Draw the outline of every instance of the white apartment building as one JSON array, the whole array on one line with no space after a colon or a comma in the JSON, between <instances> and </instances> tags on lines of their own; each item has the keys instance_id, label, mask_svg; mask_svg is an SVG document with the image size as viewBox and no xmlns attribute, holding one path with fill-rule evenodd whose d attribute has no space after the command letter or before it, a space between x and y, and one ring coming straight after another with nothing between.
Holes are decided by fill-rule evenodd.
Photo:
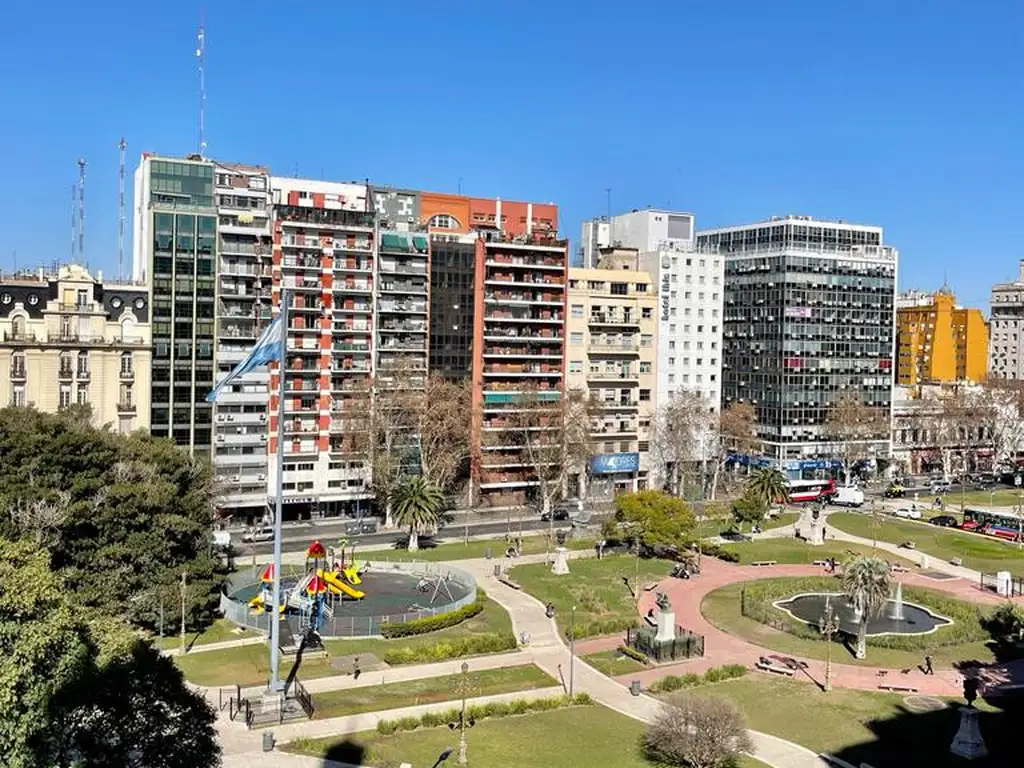
<instances>
[{"instance_id":1,"label":"white apartment building","mask_svg":"<svg viewBox=\"0 0 1024 768\"><path fill-rule=\"evenodd\" d=\"M646 208L610 217L604 216L583 222L581 229L581 245L582 267L596 268L601 259L601 249L618 245L637 249L640 253L656 251L666 246L676 248L694 241L694 216L688 213Z\"/></svg>"},{"instance_id":2,"label":"white apartment building","mask_svg":"<svg viewBox=\"0 0 1024 768\"><path fill-rule=\"evenodd\" d=\"M1024 260L1020 260L1018 280L993 285L991 294L990 307L991 316L990 321L988 364L989 376L1006 379L1024 379L1024 306Z\"/></svg>"}]
</instances>

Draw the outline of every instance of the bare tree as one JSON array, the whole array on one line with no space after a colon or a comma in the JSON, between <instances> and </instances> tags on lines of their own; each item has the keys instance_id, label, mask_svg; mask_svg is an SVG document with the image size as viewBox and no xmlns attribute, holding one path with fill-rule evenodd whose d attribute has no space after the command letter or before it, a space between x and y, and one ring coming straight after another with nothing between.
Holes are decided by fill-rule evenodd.
<instances>
[{"instance_id":1,"label":"bare tree","mask_svg":"<svg viewBox=\"0 0 1024 768\"><path fill-rule=\"evenodd\" d=\"M419 472L418 441L416 430L418 413L424 408L423 372L410 365L389 365L378 371L373 387L374 395L372 408L369 413L347 413L338 426L356 436L368 428L373 491L378 505L384 508L386 528L393 527L393 492L403 476Z\"/></svg>"},{"instance_id":2,"label":"bare tree","mask_svg":"<svg viewBox=\"0 0 1024 768\"><path fill-rule=\"evenodd\" d=\"M941 389L938 393L925 398L931 402L926 415L925 422L929 435L939 452L944 479L949 480L956 469L962 472L970 470L975 450L984 445L991 445L994 439L993 430L1005 428L1007 437L1019 426L1000 426L1005 415L1000 416L1000 409L982 388L957 385ZM954 458L958 454L960 463L954 466Z\"/></svg>"},{"instance_id":3,"label":"bare tree","mask_svg":"<svg viewBox=\"0 0 1024 768\"><path fill-rule=\"evenodd\" d=\"M16 528L23 536L31 539L37 548L47 549L56 545L60 537L60 531L69 514L70 496L67 492L60 491L51 498L38 498L31 501L19 499L8 507L9 517Z\"/></svg>"},{"instance_id":4,"label":"bare tree","mask_svg":"<svg viewBox=\"0 0 1024 768\"><path fill-rule=\"evenodd\" d=\"M651 446L658 474L667 490L677 496L683 494L687 469L707 460L706 446L707 438L714 425L714 415L711 410L711 404L698 392L682 390L674 393L657 409L653 421Z\"/></svg>"},{"instance_id":5,"label":"bare tree","mask_svg":"<svg viewBox=\"0 0 1024 768\"><path fill-rule=\"evenodd\" d=\"M422 472L442 491L450 495L456 493L467 477L470 454L473 411L471 384L469 380L453 381L432 374L427 379L421 406L415 412L415 424L419 443Z\"/></svg>"},{"instance_id":6,"label":"bare tree","mask_svg":"<svg viewBox=\"0 0 1024 768\"><path fill-rule=\"evenodd\" d=\"M659 763L690 768L718 768L734 763L742 753L750 753L753 748L742 713L730 702L723 699L682 694L671 697L644 733L643 744L647 757Z\"/></svg>"},{"instance_id":7,"label":"bare tree","mask_svg":"<svg viewBox=\"0 0 1024 768\"><path fill-rule=\"evenodd\" d=\"M885 439L889 426L887 415L883 409L865 404L857 394L845 393L829 409L824 426L826 437L837 445L836 452L843 463L843 470L846 483L850 482L852 466L858 461L869 457L868 444L870 440Z\"/></svg>"},{"instance_id":8,"label":"bare tree","mask_svg":"<svg viewBox=\"0 0 1024 768\"><path fill-rule=\"evenodd\" d=\"M991 445L994 453L994 460L1013 464L1019 451L1024 450L1024 381L992 378L985 382L978 394L979 423L983 430L981 438Z\"/></svg>"},{"instance_id":9,"label":"bare tree","mask_svg":"<svg viewBox=\"0 0 1024 768\"><path fill-rule=\"evenodd\" d=\"M708 436L709 444L708 451L715 457L715 461L711 483L709 498L715 501L720 473L732 452L750 456L761 445L757 435L757 418L755 409L751 404L734 402L719 412L717 424L717 429L712 430Z\"/></svg>"}]
</instances>

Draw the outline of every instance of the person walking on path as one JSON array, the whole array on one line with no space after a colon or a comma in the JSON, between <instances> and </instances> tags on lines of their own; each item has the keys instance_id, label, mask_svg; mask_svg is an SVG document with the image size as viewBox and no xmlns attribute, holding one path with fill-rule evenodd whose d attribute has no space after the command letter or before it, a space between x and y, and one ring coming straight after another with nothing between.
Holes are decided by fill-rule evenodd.
<instances>
[{"instance_id":1,"label":"person walking on path","mask_svg":"<svg viewBox=\"0 0 1024 768\"><path fill-rule=\"evenodd\" d=\"M929 675L934 675L933 662L931 655L926 655L924 658L924 674Z\"/></svg>"}]
</instances>

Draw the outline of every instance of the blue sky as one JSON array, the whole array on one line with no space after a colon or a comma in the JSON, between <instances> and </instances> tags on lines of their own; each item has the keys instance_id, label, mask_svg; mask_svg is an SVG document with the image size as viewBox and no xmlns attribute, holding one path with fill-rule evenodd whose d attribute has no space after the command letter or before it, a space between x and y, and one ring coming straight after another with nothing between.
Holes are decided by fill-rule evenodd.
<instances>
[{"instance_id":1,"label":"blue sky","mask_svg":"<svg viewBox=\"0 0 1024 768\"><path fill-rule=\"evenodd\" d=\"M558 202L564 232L576 242L581 219L605 212L608 186L615 211L650 205L692 210L700 227L739 223L788 212L881 224L887 241L901 249L902 287L937 288L945 275L964 303L986 304L990 282L1016 275L1024 172L1021 42L1024 4L1010 0L861 0L857 2L722 0L632 3L572 0L541 3L494 0L368 3L341 0L303 3L207 1L208 152L219 159L264 163L277 172L340 180L360 179L454 192L460 183L466 194ZM0 207L0 268L36 264L69 256L69 192L80 155L88 160L86 254L91 266L113 273L116 263L118 137L128 138L129 175L144 149L180 155L196 148L197 101L194 38L201 2L4 2L0 11L0 138L4 147Z\"/></svg>"}]
</instances>

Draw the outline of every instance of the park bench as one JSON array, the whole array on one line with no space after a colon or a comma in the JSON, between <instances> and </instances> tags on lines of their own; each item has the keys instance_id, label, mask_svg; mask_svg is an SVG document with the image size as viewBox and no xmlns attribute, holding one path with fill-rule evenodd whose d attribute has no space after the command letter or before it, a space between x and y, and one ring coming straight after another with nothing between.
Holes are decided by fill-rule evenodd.
<instances>
[{"instance_id":1,"label":"park bench","mask_svg":"<svg viewBox=\"0 0 1024 768\"><path fill-rule=\"evenodd\" d=\"M955 557L950 560L951 565L959 567L962 566L962 559L958 557Z\"/></svg>"},{"instance_id":2,"label":"park bench","mask_svg":"<svg viewBox=\"0 0 1024 768\"><path fill-rule=\"evenodd\" d=\"M755 664L755 668L762 671L783 675L789 677L793 677L795 673L793 669L782 665L778 665L768 662L760 661Z\"/></svg>"},{"instance_id":3,"label":"park bench","mask_svg":"<svg viewBox=\"0 0 1024 768\"><path fill-rule=\"evenodd\" d=\"M764 561L755 561L750 564L756 567L773 566L777 565L777 560L766 560Z\"/></svg>"},{"instance_id":4,"label":"park bench","mask_svg":"<svg viewBox=\"0 0 1024 768\"><path fill-rule=\"evenodd\" d=\"M889 683L881 683L877 686L879 690L892 692L907 693L918 693L918 689L916 687L909 685L904 685Z\"/></svg>"},{"instance_id":5,"label":"park bench","mask_svg":"<svg viewBox=\"0 0 1024 768\"><path fill-rule=\"evenodd\" d=\"M829 560L816 560L812 562L812 565L815 566L823 567L829 564Z\"/></svg>"},{"instance_id":6,"label":"park bench","mask_svg":"<svg viewBox=\"0 0 1024 768\"><path fill-rule=\"evenodd\" d=\"M646 592L652 591L658 587L659 582L655 581L656 582L651 582L643 586L643 590Z\"/></svg>"},{"instance_id":7,"label":"park bench","mask_svg":"<svg viewBox=\"0 0 1024 768\"><path fill-rule=\"evenodd\" d=\"M506 577L502 576L498 580L507 586L516 590L521 590L522 588L520 585Z\"/></svg>"},{"instance_id":8,"label":"park bench","mask_svg":"<svg viewBox=\"0 0 1024 768\"><path fill-rule=\"evenodd\" d=\"M891 571L895 573L905 573L909 571L908 567L898 564L891 564Z\"/></svg>"}]
</instances>

